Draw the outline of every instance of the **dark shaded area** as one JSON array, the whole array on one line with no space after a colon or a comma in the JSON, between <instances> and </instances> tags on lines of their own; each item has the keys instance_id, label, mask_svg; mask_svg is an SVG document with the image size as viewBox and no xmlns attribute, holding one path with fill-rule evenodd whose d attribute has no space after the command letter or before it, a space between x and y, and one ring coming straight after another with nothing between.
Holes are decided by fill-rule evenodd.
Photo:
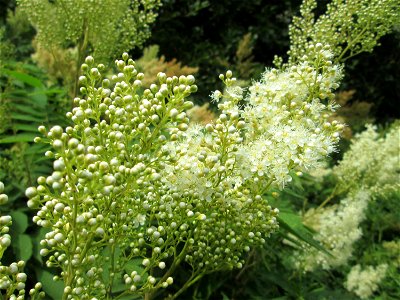
<instances>
[{"instance_id":1,"label":"dark shaded area","mask_svg":"<svg viewBox=\"0 0 400 300\"><path fill-rule=\"evenodd\" d=\"M356 89L354 99L373 103L372 110L372 114L378 123L384 123L400 118L400 84L399 80L400 76L400 32L396 31L381 38L381 45L375 48L373 53L364 53L350 61L346 67L346 75L341 87L342 90L351 89Z\"/></svg>"},{"instance_id":2,"label":"dark shaded area","mask_svg":"<svg viewBox=\"0 0 400 300\"><path fill-rule=\"evenodd\" d=\"M272 66L273 55L280 55L284 57L289 47L288 26L293 15L297 14L301 1L280 1L276 0L268 1L255 0L251 1L228 0L222 1L184 1L171 0L165 1L152 31L152 36L146 45L156 44L160 45L160 52L169 59L176 58L189 66L198 66L200 70L196 77L199 90L195 100L199 103L209 101L209 94L214 90L223 86L218 79L218 74L223 73L234 63L236 49L239 41L247 33L251 32L254 40L254 61L268 67ZM346 75L340 89L345 90L356 89L353 101L363 101L374 103L372 110L373 115L379 123L386 123L400 117L400 108L399 104L400 92L399 74L400 48L400 35L398 31L381 38L381 45L375 48L373 53L365 53L349 61L346 67ZM318 7L318 13L324 10L325 6Z\"/></svg>"},{"instance_id":3,"label":"dark shaded area","mask_svg":"<svg viewBox=\"0 0 400 300\"><path fill-rule=\"evenodd\" d=\"M198 96L201 102L208 101L208 96L212 90L223 87L219 84L218 74L225 73L228 67L226 63L233 64L238 43L245 34L251 33L254 40L254 60L266 66L272 66L272 59L275 54L284 55L289 47L288 28L292 15L297 11L301 1L281 1L277 0L267 1L256 0L250 1L235 0L231 1L179 1L171 0L164 3L152 32L152 36L147 44L160 44L160 52L169 59L176 58L186 65L201 67L196 77L199 88Z\"/></svg>"},{"instance_id":4,"label":"dark shaded area","mask_svg":"<svg viewBox=\"0 0 400 300\"><path fill-rule=\"evenodd\" d=\"M15 2L15 0L0 0L0 24L4 24L7 16L7 12L9 8L10 9L14 10L16 5Z\"/></svg>"},{"instance_id":5,"label":"dark shaded area","mask_svg":"<svg viewBox=\"0 0 400 300\"><path fill-rule=\"evenodd\" d=\"M200 0L192 1L164 0L157 21L153 26L151 38L147 41L146 45L156 44L160 45L160 54L165 56L167 60L176 58L185 65L196 66L200 69L196 77L199 90L195 97L196 102L201 103L209 101L209 96L212 90L223 88L218 76L229 68L235 69L235 54L239 42L246 33L252 33L254 62L271 68L274 55L284 56L289 47L288 27L293 16L297 14L301 0L271 0L267 1L257 0L246 1L236 0ZM349 61L346 66L346 75L340 89L345 90L356 89L353 101L364 101L373 103L372 114L378 123L386 123L400 117L400 83L397 79L400 75L399 63L400 59L400 35L399 30L381 39L381 46L376 47L373 53L365 53L358 56ZM30 40L33 36L33 31L21 37L7 36L16 46L18 57L31 51ZM15 0L0 0L0 23L5 24L8 9L15 10ZM132 50L134 57L138 57L142 54L140 49ZM324 11L325 5L319 5L317 15Z\"/></svg>"}]
</instances>

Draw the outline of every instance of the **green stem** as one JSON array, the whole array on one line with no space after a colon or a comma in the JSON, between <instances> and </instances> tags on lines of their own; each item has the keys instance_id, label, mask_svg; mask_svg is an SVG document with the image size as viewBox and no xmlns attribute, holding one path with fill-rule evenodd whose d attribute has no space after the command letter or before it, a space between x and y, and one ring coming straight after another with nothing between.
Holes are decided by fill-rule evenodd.
<instances>
[{"instance_id":1,"label":"green stem","mask_svg":"<svg viewBox=\"0 0 400 300\"><path fill-rule=\"evenodd\" d=\"M112 288L114 280L115 274L115 257L114 259L115 253L115 246L116 242L112 244L111 249L111 268L109 274L109 283L107 299L112 299Z\"/></svg>"},{"instance_id":2,"label":"green stem","mask_svg":"<svg viewBox=\"0 0 400 300\"><path fill-rule=\"evenodd\" d=\"M353 40L348 43L346 47L342 52L338 58L337 60L339 63L342 59L344 60L342 61L347 60L342 58L344 57L344 56L349 49L350 51L350 49L357 41L361 39L362 35L364 34L367 29L368 28L364 28Z\"/></svg>"},{"instance_id":3,"label":"green stem","mask_svg":"<svg viewBox=\"0 0 400 300\"><path fill-rule=\"evenodd\" d=\"M205 274L206 273L203 273L196 276L193 273L192 275L188 281L183 285L181 289L177 291L174 295L168 298L168 300L173 300L175 299L185 291L191 286L202 278Z\"/></svg>"},{"instance_id":4,"label":"green stem","mask_svg":"<svg viewBox=\"0 0 400 300\"><path fill-rule=\"evenodd\" d=\"M336 185L334 189L330 195L321 203L322 204L318 206L317 210L321 209L322 208L331 200L335 197L337 193L336 194L337 188L338 186Z\"/></svg>"},{"instance_id":5,"label":"green stem","mask_svg":"<svg viewBox=\"0 0 400 300\"><path fill-rule=\"evenodd\" d=\"M151 290L147 293L145 293L145 300L151 300L152 298L160 287L162 283L166 281L166 280L176 269L180 264L182 262L183 258L186 253L186 250L189 243L187 241L179 254L174 260L171 266L168 270L159 281L159 283Z\"/></svg>"},{"instance_id":6,"label":"green stem","mask_svg":"<svg viewBox=\"0 0 400 300\"><path fill-rule=\"evenodd\" d=\"M79 84L79 77L80 67L84 60L84 58L88 44L88 32L89 28L86 20L84 20L83 25L83 33L81 38L77 47L78 49L77 61L76 68L75 81L73 85L72 98L72 99L76 97L78 92ZM73 107L73 102L72 105Z\"/></svg>"}]
</instances>

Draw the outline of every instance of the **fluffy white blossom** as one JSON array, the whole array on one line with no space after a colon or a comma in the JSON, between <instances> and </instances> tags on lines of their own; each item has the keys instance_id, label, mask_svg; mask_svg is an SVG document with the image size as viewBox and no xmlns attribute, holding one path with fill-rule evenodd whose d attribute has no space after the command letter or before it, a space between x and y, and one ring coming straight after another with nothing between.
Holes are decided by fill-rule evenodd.
<instances>
[{"instance_id":1,"label":"fluffy white blossom","mask_svg":"<svg viewBox=\"0 0 400 300\"><path fill-rule=\"evenodd\" d=\"M296 266L306 271L311 271L319 267L325 269L329 269L341 266L347 263L352 254L354 243L362 236L362 232L359 226L365 217L365 212L371 195L366 191L359 191L358 193L343 200L337 205L333 205L327 208L313 209L307 211L304 217L304 223L316 231L318 233L313 237L322 244L332 255L331 256L308 245L304 245L303 249L295 253L296 262Z\"/></svg>"},{"instance_id":2,"label":"fluffy white blossom","mask_svg":"<svg viewBox=\"0 0 400 300\"><path fill-rule=\"evenodd\" d=\"M342 161L334 169L334 174L338 177L341 182L342 186L349 188L350 190L367 189L373 194L382 194L391 190L396 190L400 188L399 176L400 172L400 124L394 124L385 136L381 136L378 132L376 127L371 125L367 125L367 130L363 132L355 137L349 150L345 154Z\"/></svg>"},{"instance_id":3,"label":"fluffy white blossom","mask_svg":"<svg viewBox=\"0 0 400 300\"><path fill-rule=\"evenodd\" d=\"M346 290L353 292L362 299L368 299L378 288L380 283L385 277L388 266L387 264L381 264L376 267L370 266L362 269L360 265L353 266L347 277L345 284Z\"/></svg>"},{"instance_id":4,"label":"fluffy white blossom","mask_svg":"<svg viewBox=\"0 0 400 300\"><path fill-rule=\"evenodd\" d=\"M248 125L245 137L245 143L241 144L239 153L242 166L250 165L260 174L267 174L272 181L282 188L290 179L289 170L304 171L318 167L322 158L334 151L341 130L344 126L335 121L329 122L328 117L336 107L332 100L333 96L332 91L338 86L338 82L341 78L341 72L339 68L331 64L329 51L320 44L313 48L321 66L313 66L310 62L305 61L284 71L268 70L264 73L260 82L255 82L249 89L250 93L247 99L249 105L244 108L243 115L244 119ZM328 99L328 104L323 104L323 99Z\"/></svg>"}]
</instances>

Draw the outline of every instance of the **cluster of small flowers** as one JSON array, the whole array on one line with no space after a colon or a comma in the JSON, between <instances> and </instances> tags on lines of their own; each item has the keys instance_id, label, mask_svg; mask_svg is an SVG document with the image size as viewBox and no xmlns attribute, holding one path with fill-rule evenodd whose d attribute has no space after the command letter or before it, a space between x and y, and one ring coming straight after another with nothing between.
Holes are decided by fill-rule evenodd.
<instances>
[{"instance_id":1,"label":"cluster of small flowers","mask_svg":"<svg viewBox=\"0 0 400 300\"><path fill-rule=\"evenodd\" d=\"M143 74L136 71L133 61L125 53L122 60L115 61L120 73L103 80L100 72L104 69L103 65L94 65L93 57L87 57L81 69L85 74L78 79L82 85L81 92L86 95L85 99L77 98L73 101L77 106L67 115L75 125L64 130L59 126L55 126L48 131L42 126L38 130L46 136L45 140L52 144L54 150L46 153L47 157L54 157L54 171L51 176L38 178L38 186L27 188L28 206L32 208L41 207L33 221L40 226L53 228L41 243L41 255L49 255L47 266L61 266L66 293L69 298L78 297L83 300L88 294L102 298L107 291L107 282L111 282L122 273L127 262L134 258L142 257L144 267L139 280L132 281L130 290L153 288L155 281L142 275L155 266L166 266L163 261L174 254L176 244L188 234L187 214L192 206L183 207L178 203L186 201L162 184L160 172L167 166L178 159L161 146L172 140L176 140L187 130L189 121L184 111L194 105L184 99L197 90L193 76L168 78L162 73L158 74L159 86L153 84L139 96ZM110 265L110 278L104 281L102 277L103 249L114 251L117 247L119 253ZM113 81L113 90L108 89ZM100 81L102 87L96 87Z\"/></svg>"},{"instance_id":2,"label":"cluster of small flowers","mask_svg":"<svg viewBox=\"0 0 400 300\"><path fill-rule=\"evenodd\" d=\"M316 18L313 11L317 8L317 0L304 0L300 9L301 17L293 17L293 21L289 28L290 41L289 64L295 64L300 60L302 56L308 53L308 45L321 41L331 46L336 62L341 62L362 52L371 52L378 43L379 38L388 33L391 29L398 21L399 4L397 0L354 0L350 1L334 0L328 4L325 13Z\"/></svg>"},{"instance_id":3,"label":"cluster of small flowers","mask_svg":"<svg viewBox=\"0 0 400 300\"><path fill-rule=\"evenodd\" d=\"M366 130L360 134L354 137L351 147L345 154L341 162L333 169L333 173L338 177L341 185L346 189L351 190L368 189L373 196L380 195L400 189L399 177L400 169L399 159L400 147L400 124L394 123L384 137L379 134L376 127L368 125Z\"/></svg>"},{"instance_id":4,"label":"cluster of small flowers","mask_svg":"<svg viewBox=\"0 0 400 300\"><path fill-rule=\"evenodd\" d=\"M319 242L330 252L331 256L312 247L305 244L301 250L294 253L295 266L305 271L312 271L319 267L327 270L345 265L350 257L351 257L354 243L362 236L362 232L359 226L365 217L365 213L370 197L368 191L360 191L353 196L349 196L341 201L338 205L333 205L325 208L313 209L308 210L303 218L304 224L314 229L318 233L313 237Z\"/></svg>"},{"instance_id":5,"label":"cluster of small flowers","mask_svg":"<svg viewBox=\"0 0 400 300\"><path fill-rule=\"evenodd\" d=\"M375 267L371 266L362 269L360 265L353 266L347 277L347 281L345 282L345 286L349 292L353 292L362 299L369 299L378 288L381 281L385 278L388 265L386 264L381 264Z\"/></svg>"},{"instance_id":6,"label":"cluster of small flowers","mask_svg":"<svg viewBox=\"0 0 400 300\"><path fill-rule=\"evenodd\" d=\"M330 122L328 119L336 107L333 101L333 90L338 87L338 82L341 78L341 69L331 63L331 51L320 43L309 47L310 56L304 56L302 62L283 71L273 69L264 73L261 82L256 82L249 88L250 94L247 99L249 105L245 108L243 113L244 119L247 123L245 141L250 141L240 146L242 162L238 166L252 166L251 170L256 170L259 176L269 176L278 185L282 188L291 178L288 171L293 170L300 172L317 167L321 159L335 150L335 145L344 126L336 121ZM328 104L323 103L327 98ZM249 171L243 169L244 173Z\"/></svg>"},{"instance_id":7,"label":"cluster of small flowers","mask_svg":"<svg viewBox=\"0 0 400 300\"><path fill-rule=\"evenodd\" d=\"M359 228L360 223L365 217L365 212L370 200L380 195L384 195L397 190L400 186L398 179L400 168L398 157L400 150L400 125L396 122L388 131L385 136L380 136L375 126L367 125L367 130L356 136L353 140L350 149L345 153L342 161L331 171L339 180L339 189L347 192L347 197L338 204L326 208L310 209L303 217L304 223L318 232L315 238L323 244L334 256L333 257L306 246L304 251L296 252L294 257L302 257L295 265L306 271L311 271L318 267L328 269L344 265L352 254L352 244L361 237L362 233Z\"/></svg>"},{"instance_id":8,"label":"cluster of small flowers","mask_svg":"<svg viewBox=\"0 0 400 300\"><path fill-rule=\"evenodd\" d=\"M242 98L242 89L234 85L236 81L232 76L232 72L228 71L225 75L219 75L227 87L225 95L218 91L214 92L213 96L217 102L224 98L222 102L218 104L221 114L213 124L207 124L204 129L199 125L191 125L181 139L166 146L169 152L178 157L177 163L166 167L162 174L166 184L172 189L178 188L179 198L183 199L190 195L191 209L187 212L188 218L192 216L202 221L197 226L189 243L185 260L191 264L194 269L209 270L221 270L234 267L241 267L243 262L243 252L249 251L251 246L255 246L265 242L264 238L277 228L276 216L279 210L270 208L261 195L265 183L256 176L243 177L239 170L240 165L238 152L243 141L243 130L247 124L240 117L239 102ZM188 204L181 202L180 206L184 207ZM248 169L252 166L246 165L243 169ZM193 212L192 207L196 208L197 212Z\"/></svg>"},{"instance_id":9,"label":"cluster of small flowers","mask_svg":"<svg viewBox=\"0 0 400 300\"><path fill-rule=\"evenodd\" d=\"M400 268L400 239L396 239L391 241L386 241L382 243L383 248L387 251L392 259L391 262L395 267Z\"/></svg>"},{"instance_id":10,"label":"cluster of small flowers","mask_svg":"<svg viewBox=\"0 0 400 300\"><path fill-rule=\"evenodd\" d=\"M148 293L173 283L173 271L183 260L192 266L192 278L208 272L242 266L244 253L265 242L265 238L278 228L276 217L278 210L271 208L262 196L271 184L281 187L290 180L289 172L314 167L322 157L333 151L343 125L328 121L328 116L334 109L332 89L336 89L341 70L331 64L329 50L318 43L313 49L314 56L287 71L270 71L265 73L263 81L251 87L247 107L241 110L239 102L244 99L243 90L236 85L231 70L220 76L227 87L224 94L218 91L212 94L222 112L215 122L205 125L190 125L186 112L194 104L184 99L197 90L193 76L168 77L163 73L158 74L159 85L153 84L143 91L141 81L143 74L137 72L134 61L125 53L116 63L119 73L103 80L104 65L95 65L93 57L87 57L82 67L84 74L79 80L84 98L75 98L76 107L67 115L74 125L64 129L57 125L48 130L42 126L38 130L46 137L34 139L50 143L55 150L46 152L46 156L54 158L54 171L49 177L38 177L38 186L27 188L28 206L39 210L33 221L39 225L51 229L41 242L41 254L49 257L46 265L60 267L67 299L104 298L106 294L111 294L114 280L124 281L127 286L125 293ZM132 259L141 260L142 270L129 268ZM328 104L321 103L327 98Z\"/></svg>"},{"instance_id":11,"label":"cluster of small flowers","mask_svg":"<svg viewBox=\"0 0 400 300\"><path fill-rule=\"evenodd\" d=\"M157 14L157 10L161 3L161 0L142 0L138 1L126 0L110 0L94 1L80 0L54 1L50 2L45 0L18 0L17 2L20 9L27 15L29 20L37 30L37 34L36 39L40 45L52 50L66 47L68 43L75 45L86 35L85 40L92 48L96 57L103 59L107 61L117 53L120 53L141 45L150 35L150 29L149 25L155 21Z\"/></svg>"},{"instance_id":12,"label":"cluster of small flowers","mask_svg":"<svg viewBox=\"0 0 400 300\"><path fill-rule=\"evenodd\" d=\"M12 262L9 266L3 266L0 262L0 290L5 290L5 295L6 299L17 300L25 300L25 283L27 279L27 275L23 271L25 265L24 261ZM0 258L2 257L5 251L11 244L11 238L8 233L13 219L8 215L0 216ZM41 288L41 283L37 283L29 293L32 299L44 298L44 292L38 292ZM7 194L3 194L4 189L4 185L0 180L0 205L6 204L8 200Z\"/></svg>"}]
</instances>

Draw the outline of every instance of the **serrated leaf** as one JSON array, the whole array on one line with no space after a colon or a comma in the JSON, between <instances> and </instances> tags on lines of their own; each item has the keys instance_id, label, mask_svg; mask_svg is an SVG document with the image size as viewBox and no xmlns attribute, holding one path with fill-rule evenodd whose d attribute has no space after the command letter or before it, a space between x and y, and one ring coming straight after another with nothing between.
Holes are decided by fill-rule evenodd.
<instances>
[{"instance_id":1,"label":"serrated leaf","mask_svg":"<svg viewBox=\"0 0 400 300\"><path fill-rule=\"evenodd\" d=\"M15 212L11 212L10 215L12 218L12 229L15 233L19 234L24 233L28 226L28 218L26 214L20 211L13 211Z\"/></svg>"},{"instance_id":2,"label":"serrated leaf","mask_svg":"<svg viewBox=\"0 0 400 300\"><path fill-rule=\"evenodd\" d=\"M62 299L63 297L64 285L61 281L54 281L53 278L53 274L47 271L38 268L37 272L37 276L39 280L42 284L43 285L43 289L47 295L48 295L53 299Z\"/></svg>"},{"instance_id":3,"label":"serrated leaf","mask_svg":"<svg viewBox=\"0 0 400 300\"><path fill-rule=\"evenodd\" d=\"M32 257L33 249L32 241L29 235L25 234L21 234L17 236L17 237L13 242L14 251L15 251L17 259L27 261Z\"/></svg>"}]
</instances>

